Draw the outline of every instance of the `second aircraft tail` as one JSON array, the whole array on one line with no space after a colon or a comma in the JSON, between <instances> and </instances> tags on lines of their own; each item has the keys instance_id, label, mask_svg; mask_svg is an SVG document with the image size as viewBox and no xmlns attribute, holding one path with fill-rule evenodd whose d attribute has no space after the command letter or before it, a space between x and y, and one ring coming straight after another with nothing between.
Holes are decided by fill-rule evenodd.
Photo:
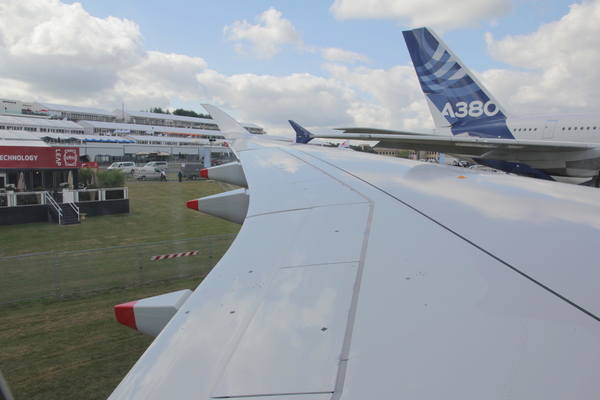
<instances>
[{"instance_id":1,"label":"second aircraft tail","mask_svg":"<svg viewBox=\"0 0 600 400\"><path fill-rule=\"evenodd\" d=\"M426 96L436 127L460 126L506 118L507 114L497 101L441 40L435 33L427 28L420 28L403 32L405 40L423 91Z\"/></svg>"}]
</instances>

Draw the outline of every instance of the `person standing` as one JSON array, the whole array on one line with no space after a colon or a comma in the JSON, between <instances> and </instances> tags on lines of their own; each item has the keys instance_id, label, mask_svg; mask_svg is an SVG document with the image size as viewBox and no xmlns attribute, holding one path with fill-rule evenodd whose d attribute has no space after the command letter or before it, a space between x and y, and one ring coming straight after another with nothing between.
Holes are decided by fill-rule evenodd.
<instances>
[{"instance_id":1,"label":"person standing","mask_svg":"<svg viewBox=\"0 0 600 400\"><path fill-rule=\"evenodd\" d=\"M161 182L164 181L166 182L167 181L166 176L166 172L163 170L161 170L160 179Z\"/></svg>"},{"instance_id":2,"label":"person standing","mask_svg":"<svg viewBox=\"0 0 600 400\"><path fill-rule=\"evenodd\" d=\"M178 178L179 182L182 182L182 177L183 175L182 170L180 167L178 174Z\"/></svg>"}]
</instances>

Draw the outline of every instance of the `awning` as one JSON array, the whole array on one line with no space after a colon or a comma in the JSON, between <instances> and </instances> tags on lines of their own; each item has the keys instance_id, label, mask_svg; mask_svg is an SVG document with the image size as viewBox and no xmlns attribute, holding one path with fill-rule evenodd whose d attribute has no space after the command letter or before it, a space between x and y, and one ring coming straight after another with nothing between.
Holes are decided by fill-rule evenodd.
<instances>
[{"instance_id":1,"label":"awning","mask_svg":"<svg viewBox=\"0 0 600 400\"><path fill-rule=\"evenodd\" d=\"M89 138L90 137L82 139L83 142L90 142L109 143L135 143L135 141L116 137L107 137Z\"/></svg>"}]
</instances>

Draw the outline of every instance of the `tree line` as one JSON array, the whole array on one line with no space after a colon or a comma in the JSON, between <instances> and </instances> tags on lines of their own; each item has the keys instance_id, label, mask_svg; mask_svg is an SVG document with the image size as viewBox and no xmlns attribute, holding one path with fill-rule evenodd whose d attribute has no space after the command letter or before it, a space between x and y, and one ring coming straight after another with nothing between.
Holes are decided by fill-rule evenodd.
<instances>
[{"instance_id":1,"label":"tree line","mask_svg":"<svg viewBox=\"0 0 600 400\"><path fill-rule=\"evenodd\" d=\"M208 114L198 113L192 110L187 110L180 108L177 109L172 112L166 109L164 110L160 107L152 107L147 110L141 110L142 112L146 112L163 114L183 116L200 118L211 119L213 118Z\"/></svg>"}]
</instances>

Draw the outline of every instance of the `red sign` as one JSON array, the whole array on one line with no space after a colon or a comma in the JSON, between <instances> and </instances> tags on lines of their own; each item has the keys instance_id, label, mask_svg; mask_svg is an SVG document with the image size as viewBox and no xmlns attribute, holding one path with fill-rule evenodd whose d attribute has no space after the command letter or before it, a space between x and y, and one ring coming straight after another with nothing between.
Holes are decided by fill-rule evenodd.
<instances>
[{"instance_id":1,"label":"red sign","mask_svg":"<svg viewBox=\"0 0 600 400\"><path fill-rule=\"evenodd\" d=\"M25 169L66 169L81 168L81 163L79 157L79 148L57 147L0 146L0 168Z\"/></svg>"},{"instance_id":2,"label":"red sign","mask_svg":"<svg viewBox=\"0 0 600 400\"><path fill-rule=\"evenodd\" d=\"M97 170L99 169L98 162L86 162L81 164L81 168L91 168Z\"/></svg>"}]
</instances>

